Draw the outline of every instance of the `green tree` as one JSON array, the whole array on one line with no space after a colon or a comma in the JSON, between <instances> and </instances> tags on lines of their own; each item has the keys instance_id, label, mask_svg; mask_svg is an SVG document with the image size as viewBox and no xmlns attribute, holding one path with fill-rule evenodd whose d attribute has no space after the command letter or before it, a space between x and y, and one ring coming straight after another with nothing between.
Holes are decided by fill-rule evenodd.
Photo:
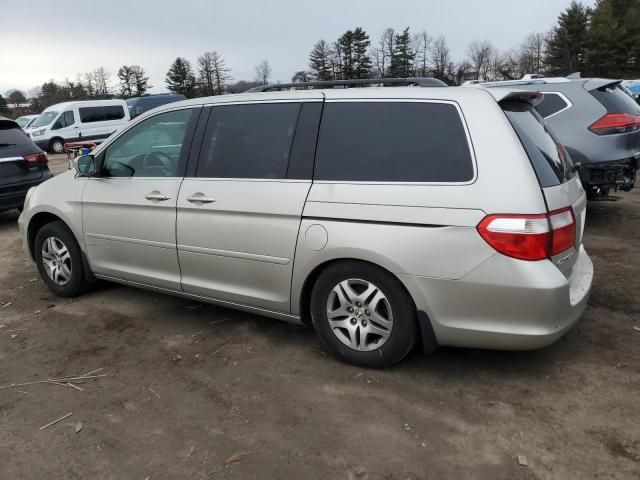
<instances>
[{"instance_id":1,"label":"green tree","mask_svg":"<svg viewBox=\"0 0 640 480\"><path fill-rule=\"evenodd\" d=\"M27 100L24 93L17 89L12 91L8 94L7 100L8 104L12 105L16 105L25 103L28 101Z\"/></svg>"},{"instance_id":2,"label":"green tree","mask_svg":"<svg viewBox=\"0 0 640 480\"><path fill-rule=\"evenodd\" d=\"M331 57L332 53L330 47L324 40L320 40L315 45L309 56L309 65L312 77L317 80L325 81L333 78L331 63Z\"/></svg>"},{"instance_id":3,"label":"green tree","mask_svg":"<svg viewBox=\"0 0 640 480\"><path fill-rule=\"evenodd\" d=\"M411 37L409 31L409 26L401 33L395 35L394 46L391 58L390 73L391 77L409 77L413 75L414 69L414 63L416 55L415 51L413 49Z\"/></svg>"},{"instance_id":4,"label":"green tree","mask_svg":"<svg viewBox=\"0 0 640 480\"><path fill-rule=\"evenodd\" d=\"M339 63L336 66L341 79L361 79L370 78L371 74L371 60L367 53L370 43L369 36L360 26L354 30L345 32L336 43L336 57Z\"/></svg>"},{"instance_id":5,"label":"green tree","mask_svg":"<svg viewBox=\"0 0 640 480\"><path fill-rule=\"evenodd\" d=\"M170 67L166 75L165 83L168 89L173 92L182 94L189 98L193 97L195 94L195 77L193 70L189 61L182 57L177 57Z\"/></svg>"},{"instance_id":6,"label":"green tree","mask_svg":"<svg viewBox=\"0 0 640 480\"><path fill-rule=\"evenodd\" d=\"M546 46L546 69L549 74L560 76L583 70L583 66L590 12L589 8L576 0L573 0L567 9L559 15L557 24L550 33Z\"/></svg>"},{"instance_id":7,"label":"green tree","mask_svg":"<svg viewBox=\"0 0 640 480\"><path fill-rule=\"evenodd\" d=\"M585 54L586 75L618 78L632 78L640 76L640 0L598 0L592 14L587 34Z\"/></svg>"}]
</instances>

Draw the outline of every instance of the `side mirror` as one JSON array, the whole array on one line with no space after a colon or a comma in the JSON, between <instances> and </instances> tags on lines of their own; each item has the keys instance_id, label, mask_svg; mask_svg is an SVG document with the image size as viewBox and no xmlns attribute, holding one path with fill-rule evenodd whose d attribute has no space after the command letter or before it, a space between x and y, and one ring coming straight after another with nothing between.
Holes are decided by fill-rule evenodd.
<instances>
[{"instance_id":1,"label":"side mirror","mask_svg":"<svg viewBox=\"0 0 640 480\"><path fill-rule=\"evenodd\" d=\"M77 176L82 177L89 177L95 175L97 170L96 167L96 163L95 159L93 155L82 155L77 157L73 161Z\"/></svg>"}]
</instances>

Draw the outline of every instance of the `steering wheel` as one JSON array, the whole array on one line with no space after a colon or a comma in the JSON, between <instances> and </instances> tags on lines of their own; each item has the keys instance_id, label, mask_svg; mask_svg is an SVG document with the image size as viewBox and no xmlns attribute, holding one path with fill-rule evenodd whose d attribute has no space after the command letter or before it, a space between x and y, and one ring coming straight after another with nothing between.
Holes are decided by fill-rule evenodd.
<instances>
[{"instance_id":1,"label":"steering wheel","mask_svg":"<svg viewBox=\"0 0 640 480\"><path fill-rule=\"evenodd\" d=\"M172 166L173 160L169 155L163 152L151 152L145 156L142 162L143 170L147 176L154 177L165 177L172 176Z\"/></svg>"}]
</instances>

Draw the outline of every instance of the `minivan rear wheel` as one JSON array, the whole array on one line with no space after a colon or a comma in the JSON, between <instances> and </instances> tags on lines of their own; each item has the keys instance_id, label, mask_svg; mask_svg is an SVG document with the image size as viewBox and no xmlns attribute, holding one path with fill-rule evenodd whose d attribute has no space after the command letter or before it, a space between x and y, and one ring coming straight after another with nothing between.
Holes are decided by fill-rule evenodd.
<instances>
[{"instance_id":1,"label":"minivan rear wheel","mask_svg":"<svg viewBox=\"0 0 640 480\"><path fill-rule=\"evenodd\" d=\"M378 267L364 262L354 261L344 261L329 266L319 276L313 288L311 296L311 312L313 324L322 344L337 358L348 363L369 368L383 368L396 364L404 358L414 346L417 332L416 321L416 312L411 299L399 281L386 271Z\"/></svg>"},{"instance_id":2,"label":"minivan rear wheel","mask_svg":"<svg viewBox=\"0 0 640 480\"><path fill-rule=\"evenodd\" d=\"M49 146L49 150L54 153L59 154L64 153L64 143L62 139L56 138L51 141Z\"/></svg>"},{"instance_id":3,"label":"minivan rear wheel","mask_svg":"<svg viewBox=\"0 0 640 480\"><path fill-rule=\"evenodd\" d=\"M74 297L84 292L87 286L80 248L68 227L60 220L43 225L37 233L34 242L34 255L41 278L52 292L61 297Z\"/></svg>"}]
</instances>

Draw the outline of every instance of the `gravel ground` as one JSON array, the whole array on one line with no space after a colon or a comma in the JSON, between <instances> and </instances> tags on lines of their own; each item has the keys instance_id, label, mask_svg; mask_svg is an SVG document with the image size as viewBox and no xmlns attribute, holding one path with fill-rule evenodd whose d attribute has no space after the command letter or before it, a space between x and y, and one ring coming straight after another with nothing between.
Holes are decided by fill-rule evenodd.
<instances>
[{"instance_id":1,"label":"gravel ground","mask_svg":"<svg viewBox=\"0 0 640 480\"><path fill-rule=\"evenodd\" d=\"M417 351L398 367L383 371L363 370L336 362L323 351L311 330L257 316L111 284L102 284L96 291L71 301L51 296L21 249L14 212L0 213L0 306L0 372L0 385L80 374L100 368L104 376L81 384L82 392L63 385L39 384L0 390L0 479L272 479L593 479L640 479L640 330L640 253L640 190L589 205L585 243L597 269L593 293L583 319L568 335L546 350L520 353L443 348L426 359ZM53 157L51 163L57 171L67 168L63 159ZM69 413L69 417L45 429L39 428ZM518 455L525 456L528 466L519 466Z\"/></svg>"}]
</instances>

